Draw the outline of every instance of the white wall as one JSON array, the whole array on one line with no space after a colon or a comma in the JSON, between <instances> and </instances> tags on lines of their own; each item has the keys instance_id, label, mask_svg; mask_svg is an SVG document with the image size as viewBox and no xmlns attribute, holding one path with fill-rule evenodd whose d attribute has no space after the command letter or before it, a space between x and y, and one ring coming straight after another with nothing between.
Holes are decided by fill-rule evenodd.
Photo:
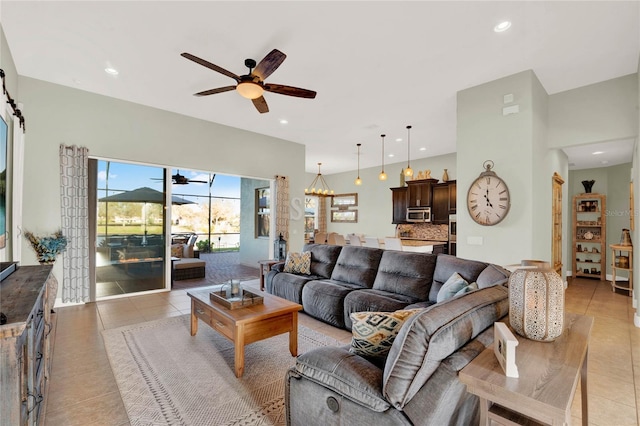
<instances>
[{"instance_id":1,"label":"white wall","mask_svg":"<svg viewBox=\"0 0 640 426\"><path fill-rule=\"evenodd\" d=\"M205 170L223 174L269 179L277 174L291 177L291 193L304 192L304 146L286 141L124 101L90 93L25 77L20 77L20 101L24 103L27 120L27 142L25 152L24 227L37 232L52 231L60 227L59 159L58 154L59 144L87 146L92 156L159 165L169 165L185 169ZM291 220L292 236L291 249L302 249L303 220ZM31 250L23 248L23 264L37 263ZM268 258L268 251L261 257Z\"/></svg>"},{"instance_id":2,"label":"white wall","mask_svg":"<svg viewBox=\"0 0 640 426\"><path fill-rule=\"evenodd\" d=\"M243 178L241 181L241 210L240 215L241 225L240 244L242 256L241 263L247 266L256 267L259 260L272 258L269 254L272 239L262 238L257 238L255 235L256 222L255 218L256 210L255 190L259 188L271 187L271 181ZM273 197L271 201L273 203Z\"/></svg>"},{"instance_id":3,"label":"white wall","mask_svg":"<svg viewBox=\"0 0 640 426\"><path fill-rule=\"evenodd\" d=\"M458 192L457 203L459 211L457 215L458 226L457 253L459 257L482 260L504 265L516 263L533 257L533 235L534 215L538 214L533 197L534 178L533 157L533 110L532 81L535 77L531 71L527 71L458 92L457 137L457 148ZM475 223L466 211L466 197L468 188L483 170L484 160L493 160L494 170L506 183L511 193L511 208L505 219L496 226L482 226ZM519 105L520 113L503 116L504 94L514 94L514 101L511 105ZM474 245L472 239L480 243Z\"/></svg>"},{"instance_id":4,"label":"white wall","mask_svg":"<svg viewBox=\"0 0 640 426\"><path fill-rule=\"evenodd\" d=\"M632 138L638 135L638 74L633 74L626 76L554 94L549 97L549 147L562 147L614 140Z\"/></svg>"}]
</instances>

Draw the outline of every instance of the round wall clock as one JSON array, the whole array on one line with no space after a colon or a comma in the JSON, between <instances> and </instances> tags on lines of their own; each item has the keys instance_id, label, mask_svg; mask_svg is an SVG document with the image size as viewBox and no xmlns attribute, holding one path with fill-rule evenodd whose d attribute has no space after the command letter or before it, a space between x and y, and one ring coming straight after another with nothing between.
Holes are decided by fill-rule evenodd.
<instances>
[{"instance_id":1,"label":"round wall clock","mask_svg":"<svg viewBox=\"0 0 640 426\"><path fill-rule=\"evenodd\" d=\"M489 160L483 164L485 171L480 174L471 185L468 191L467 198L467 205L468 211L473 220L480 225L489 226L495 225L501 222L506 216L510 208L510 194L507 186L503 179L498 176L492 169L494 165L493 161Z\"/></svg>"}]
</instances>

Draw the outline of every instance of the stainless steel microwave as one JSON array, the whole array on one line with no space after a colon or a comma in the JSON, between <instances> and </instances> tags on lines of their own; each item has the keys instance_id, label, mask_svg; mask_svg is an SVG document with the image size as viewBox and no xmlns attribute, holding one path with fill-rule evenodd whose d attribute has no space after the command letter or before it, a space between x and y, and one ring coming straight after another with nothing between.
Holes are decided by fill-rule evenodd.
<instances>
[{"instance_id":1,"label":"stainless steel microwave","mask_svg":"<svg viewBox=\"0 0 640 426\"><path fill-rule=\"evenodd\" d=\"M408 207L406 214L406 222L431 222L431 207Z\"/></svg>"}]
</instances>

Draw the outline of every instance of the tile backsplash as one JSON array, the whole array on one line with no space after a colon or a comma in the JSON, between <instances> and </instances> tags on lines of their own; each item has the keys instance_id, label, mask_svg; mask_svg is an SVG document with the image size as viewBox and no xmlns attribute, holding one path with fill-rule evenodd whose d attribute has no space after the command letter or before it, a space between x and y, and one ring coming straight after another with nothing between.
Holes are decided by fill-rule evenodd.
<instances>
[{"instance_id":1,"label":"tile backsplash","mask_svg":"<svg viewBox=\"0 0 640 426\"><path fill-rule=\"evenodd\" d=\"M447 241L448 239L448 224L415 223L413 224L398 224L396 230L396 237L402 237L424 239L430 240Z\"/></svg>"}]
</instances>

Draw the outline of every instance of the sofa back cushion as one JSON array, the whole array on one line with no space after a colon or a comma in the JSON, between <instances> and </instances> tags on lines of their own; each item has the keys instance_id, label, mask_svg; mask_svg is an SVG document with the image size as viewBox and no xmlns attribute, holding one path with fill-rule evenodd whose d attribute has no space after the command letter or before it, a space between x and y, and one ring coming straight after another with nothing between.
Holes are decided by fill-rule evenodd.
<instances>
[{"instance_id":1,"label":"sofa back cushion","mask_svg":"<svg viewBox=\"0 0 640 426\"><path fill-rule=\"evenodd\" d=\"M429 292L433 279L437 256L431 254L419 253L403 252L392 250L385 250L382 256L376 277L373 285L373 289L391 292L408 296L421 301L428 300Z\"/></svg>"},{"instance_id":2,"label":"sofa back cushion","mask_svg":"<svg viewBox=\"0 0 640 426\"><path fill-rule=\"evenodd\" d=\"M312 275L324 278L330 278L342 248L341 246L321 244L306 244L302 250L311 252L311 263L310 267Z\"/></svg>"},{"instance_id":3,"label":"sofa back cushion","mask_svg":"<svg viewBox=\"0 0 640 426\"><path fill-rule=\"evenodd\" d=\"M479 261L462 259L451 255L439 254L437 257L433 281L429 295L429 301L436 303L438 293L445 282L456 272L465 280L469 283L475 282L480 274L489 264Z\"/></svg>"},{"instance_id":4,"label":"sofa back cushion","mask_svg":"<svg viewBox=\"0 0 640 426\"><path fill-rule=\"evenodd\" d=\"M477 279L478 288L484 288L495 285L503 285L507 283L509 279L510 273L509 271L497 265L489 264L480 274Z\"/></svg>"},{"instance_id":5,"label":"sofa back cushion","mask_svg":"<svg viewBox=\"0 0 640 426\"><path fill-rule=\"evenodd\" d=\"M407 320L394 340L385 365L383 377L383 395L395 408L402 409L428 380L442 361L508 313L508 289L503 286L492 286L430 306Z\"/></svg>"},{"instance_id":6,"label":"sofa back cushion","mask_svg":"<svg viewBox=\"0 0 640 426\"><path fill-rule=\"evenodd\" d=\"M331 277L332 280L340 281L346 283L353 284L368 288L372 287L376 276L382 255L384 251L380 249L361 247L344 246L341 251Z\"/></svg>"}]
</instances>

